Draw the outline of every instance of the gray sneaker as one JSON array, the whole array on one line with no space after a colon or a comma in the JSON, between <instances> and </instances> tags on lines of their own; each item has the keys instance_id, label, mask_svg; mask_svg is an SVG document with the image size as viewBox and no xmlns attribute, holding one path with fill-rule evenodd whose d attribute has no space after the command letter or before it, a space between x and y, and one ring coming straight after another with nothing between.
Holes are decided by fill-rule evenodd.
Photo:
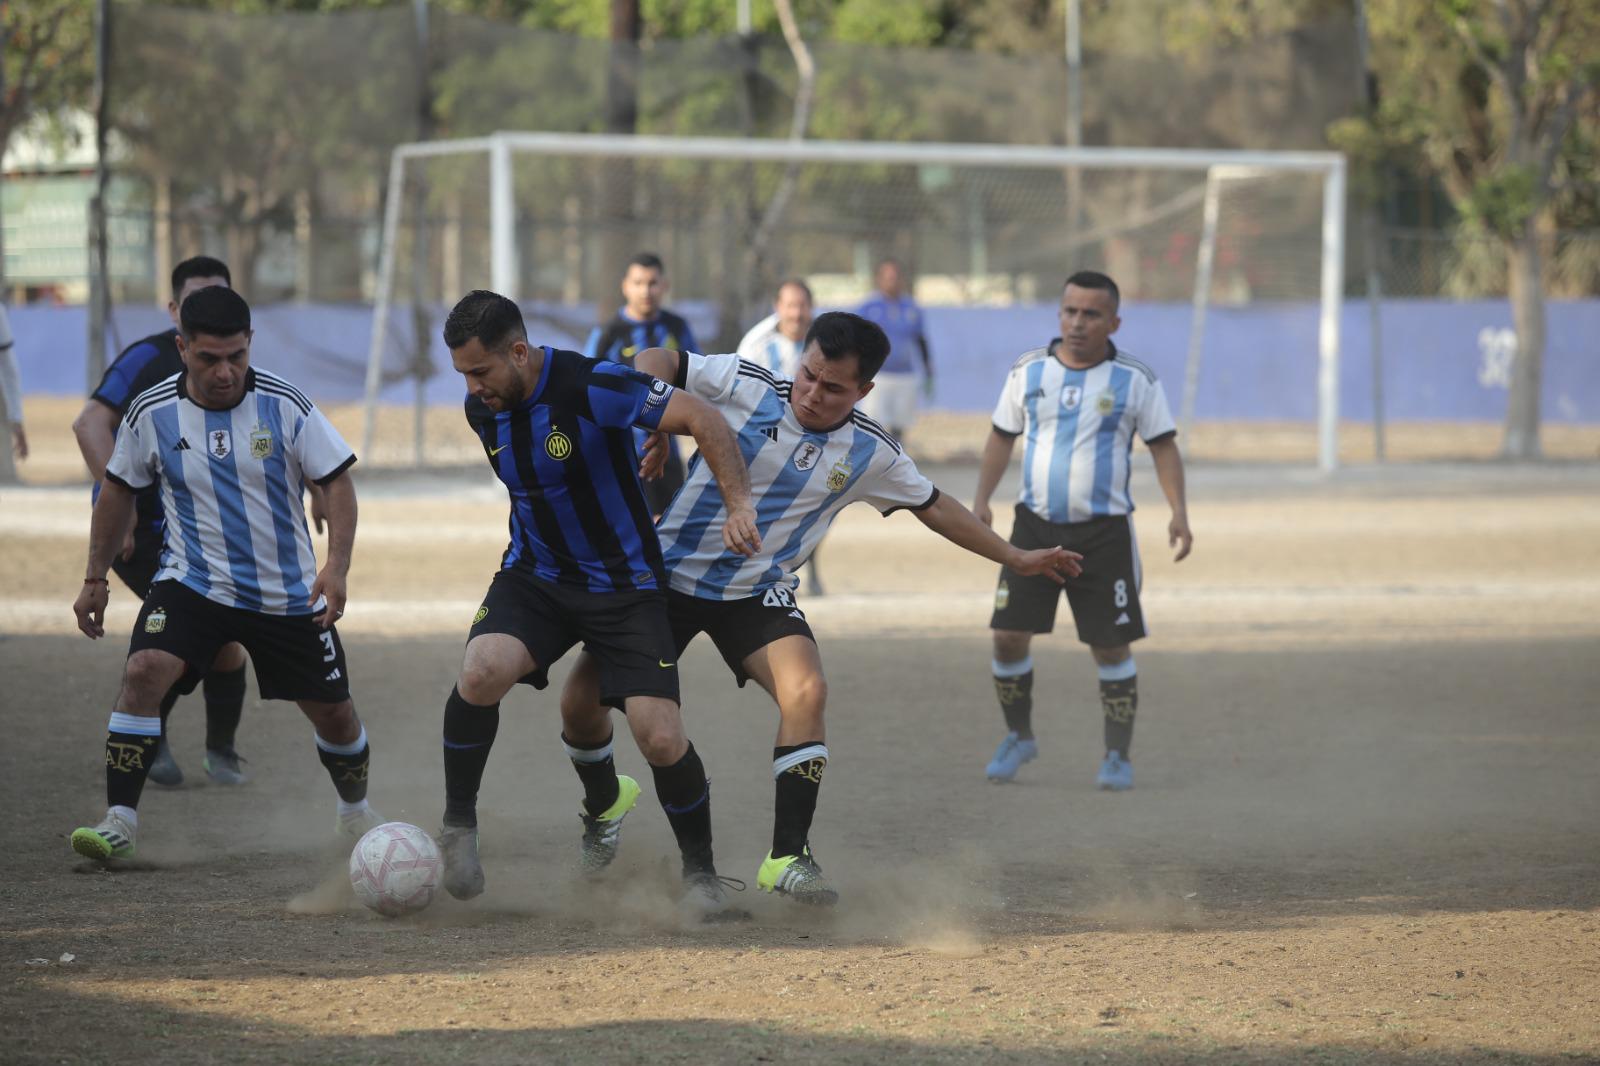
<instances>
[{"instance_id":1,"label":"gray sneaker","mask_svg":"<svg viewBox=\"0 0 1600 1066\"><path fill-rule=\"evenodd\" d=\"M182 785L184 778L183 772L173 757L167 738L164 734L159 740L155 754L148 772L148 781L167 787L176 787Z\"/></svg>"},{"instance_id":2,"label":"gray sneaker","mask_svg":"<svg viewBox=\"0 0 1600 1066\"><path fill-rule=\"evenodd\" d=\"M746 883L738 879L720 876L713 871L685 873L683 883L684 888L679 904L680 911L686 920L709 923L745 920L750 918L749 912L731 902L728 890L744 892Z\"/></svg>"},{"instance_id":3,"label":"gray sneaker","mask_svg":"<svg viewBox=\"0 0 1600 1066\"><path fill-rule=\"evenodd\" d=\"M248 779L247 775L242 771L241 764L247 761L240 756L232 748L225 750L207 750L203 762L204 768L209 779L216 784L234 786L244 784Z\"/></svg>"},{"instance_id":4,"label":"gray sneaker","mask_svg":"<svg viewBox=\"0 0 1600 1066\"><path fill-rule=\"evenodd\" d=\"M476 827L456 827L446 826L441 828L437 838L444 864L443 883L446 890L456 899L467 900L479 895L485 890L485 877L478 853L478 832Z\"/></svg>"}]
</instances>

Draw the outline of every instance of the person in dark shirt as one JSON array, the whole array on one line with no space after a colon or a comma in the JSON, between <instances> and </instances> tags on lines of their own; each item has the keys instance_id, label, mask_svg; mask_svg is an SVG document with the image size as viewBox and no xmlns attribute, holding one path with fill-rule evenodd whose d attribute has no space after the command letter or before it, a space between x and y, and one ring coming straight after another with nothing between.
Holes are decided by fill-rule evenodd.
<instances>
[{"instance_id":1,"label":"person in dark shirt","mask_svg":"<svg viewBox=\"0 0 1600 1066\"><path fill-rule=\"evenodd\" d=\"M80 451L95 481L93 494L96 499L124 415L132 400L147 389L184 370L177 343L180 304L192 293L213 286L232 287L229 269L221 260L199 255L179 263L171 274L171 299L166 306L174 327L135 342L118 355L71 425ZM241 784L246 780L235 745L245 691L245 652L239 643L223 646L205 677L206 736L204 765L209 779L220 784ZM144 601L157 570L163 541L164 518L159 487L154 485L136 495L135 519L111 568L134 594ZM181 695L194 691L197 678L187 675L166 694L160 706L162 735L147 779L163 786L181 785L184 773L172 755L167 734L168 715Z\"/></svg>"},{"instance_id":2,"label":"person in dark shirt","mask_svg":"<svg viewBox=\"0 0 1600 1066\"><path fill-rule=\"evenodd\" d=\"M586 343L584 354L592 358L620 362L630 366L639 352L655 347L681 352L701 351L692 330L685 319L662 306L669 287L663 261L653 253L641 252L628 261L621 283L624 305L610 322L593 330ZM645 494L652 515L658 516L664 512L684 480L685 467L675 442L670 442L667 466L662 476L645 484ZM642 448L645 434L638 433L635 441Z\"/></svg>"},{"instance_id":3,"label":"person in dark shirt","mask_svg":"<svg viewBox=\"0 0 1600 1066\"><path fill-rule=\"evenodd\" d=\"M675 649L667 612L663 557L637 469L634 428L692 434L730 505L722 535L727 548L747 556L761 547L745 464L732 430L711 404L623 365L528 343L524 321L514 301L481 289L464 296L448 317L443 334L455 368L467 380L466 417L511 500L510 543L473 624L456 686L445 705L443 737L447 804L440 833L445 888L458 899L473 898L485 889L477 847L477 795L490 748L498 730L500 701L519 681L543 690L550 666L580 641L597 663L602 702L624 710L682 852L686 910L707 918L727 914L723 880L716 873L712 856L709 789L703 764L683 730ZM610 736L598 745L565 744L585 787L581 857L585 869L597 872L614 858L620 824L641 793L637 782L615 773Z\"/></svg>"}]
</instances>

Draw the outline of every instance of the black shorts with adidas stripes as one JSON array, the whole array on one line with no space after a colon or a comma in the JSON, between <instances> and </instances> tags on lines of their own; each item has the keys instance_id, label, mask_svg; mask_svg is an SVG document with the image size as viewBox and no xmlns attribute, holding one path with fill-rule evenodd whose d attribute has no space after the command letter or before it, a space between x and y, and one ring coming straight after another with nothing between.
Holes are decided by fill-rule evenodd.
<instances>
[{"instance_id":1,"label":"black shorts with adidas stripes","mask_svg":"<svg viewBox=\"0 0 1600 1066\"><path fill-rule=\"evenodd\" d=\"M1019 503L1009 542L1024 550L1060 546L1083 554L1082 574L1060 586L1046 576L1024 576L1002 567L990 629L1038 633L1052 632L1060 595L1065 591L1081 642L1095 647L1116 647L1147 636L1139 596L1142 573L1130 515L1103 516L1076 523L1059 524L1044 520Z\"/></svg>"},{"instance_id":2,"label":"black shorts with adidas stripes","mask_svg":"<svg viewBox=\"0 0 1600 1066\"><path fill-rule=\"evenodd\" d=\"M698 634L704 632L711 638L741 688L750 679L742 664L751 654L784 637L798 635L815 642L814 636L790 589L779 585L752 597L724 601L707 599L668 590L668 605L673 637L679 657Z\"/></svg>"},{"instance_id":3,"label":"black shorts with adidas stripes","mask_svg":"<svg viewBox=\"0 0 1600 1066\"><path fill-rule=\"evenodd\" d=\"M344 651L335 628L322 629L312 615L281 616L227 606L211 600L170 578L151 585L135 623L128 655L147 649L163 650L185 661L189 668L186 677L205 674L224 644L241 642L253 663L261 699L339 703L350 696L348 672Z\"/></svg>"}]
</instances>

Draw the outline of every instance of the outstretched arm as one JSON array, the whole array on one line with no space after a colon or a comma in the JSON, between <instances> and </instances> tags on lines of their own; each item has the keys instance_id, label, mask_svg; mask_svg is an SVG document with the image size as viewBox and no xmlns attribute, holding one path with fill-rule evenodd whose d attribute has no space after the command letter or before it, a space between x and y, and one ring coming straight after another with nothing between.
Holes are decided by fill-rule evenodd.
<instances>
[{"instance_id":1,"label":"outstretched arm","mask_svg":"<svg viewBox=\"0 0 1600 1066\"><path fill-rule=\"evenodd\" d=\"M949 494L941 494L932 505L914 512L927 527L960 547L1006 566L1017 573L1025 575L1045 574L1060 584L1067 577L1075 577L1081 574L1081 554L1059 547L1023 551L1000 537L985 523Z\"/></svg>"},{"instance_id":2,"label":"outstretched arm","mask_svg":"<svg viewBox=\"0 0 1600 1066\"><path fill-rule=\"evenodd\" d=\"M114 557L122 544L123 532L134 521L135 499L133 492L117 482L108 480L104 483L92 513L89 550L84 583L74 603L74 610L80 630L94 640L104 635L104 618L109 596L107 575Z\"/></svg>"},{"instance_id":3,"label":"outstretched arm","mask_svg":"<svg viewBox=\"0 0 1600 1066\"><path fill-rule=\"evenodd\" d=\"M1180 561L1189 555L1193 541L1187 514L1184 466L1175 435L1169 435L1148 444L1154 463L1159 484L1170 506L1172 515L1169 525L1169 546L1178 548L1173 561Z\"/></svg>"},{"instance_id":4,"label":"outstretched arm","mask_svg":"<svg viewBox=\"0 0 1600 1066\"><path fill-rule=\"evenodd\" d=\"M641 351L635 358L633 368L662 380L675 383L679 375L681 357L679 352L663 348L651 348ZM646 436L641 455L639 473L642 480L653 480L660 477L664 471L669 457L670 449L666 434L661 432L652 432Z\"/></svg>"},{"instance_id":5,"label":"outstretched arm","mask_svg":"<svg viewBox=\"0 0 1600 1066\"><path fill-rule=\"evenodd\" d=\"M761 540L751 499L748 470L732 429L716 408L706 401L681 390L674 390L659 422L659 429L669 433L692 435L719 488L729 516L722 529L725 548L749 557L761 549Z\"/></svg>"},{"instance_id":6,"label":"outstretched arm","mask_svg":"<svg viewBox=\"0 0 1600 1066\"><path fill-rule=\"evenodd\" d=\"M348 472L344 472L322 486L328 533L328 556L309 593L310 602L314 605L320 597L326 597L326 607L313 616L323 629L330 628L342 616L347 597L347 576L352 556L358 509L354 483Z\"/></svg>"},{"instance_id":7,"label":"outstretched arm","mask_svg":"<svg viewBox=\"0 0 1600 1066\"><path fill-rule=\"evenodd\" d=\"M1013 450L1015 438L992 429L982 454L978 482L973 511L976 517L986 526L992 526L992 510L990 506L990 499L1008 464Z\"/></svg>"}]
</instances>

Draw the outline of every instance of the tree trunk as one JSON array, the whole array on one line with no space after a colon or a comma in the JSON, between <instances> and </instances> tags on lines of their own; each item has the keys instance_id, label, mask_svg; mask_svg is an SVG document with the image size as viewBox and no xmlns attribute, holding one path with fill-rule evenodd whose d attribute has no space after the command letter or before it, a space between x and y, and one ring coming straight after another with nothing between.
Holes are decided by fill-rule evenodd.
<instances>
[{"instance_id":1,"label":"tree trunk","mask_svg":"<svg viewBox=\"0 0 1600 1066\"><path fill-rule=\"evenodd\" d=\"M636 252L632 210L634 175L633 161L625 157L600 159L599 206L601 233L601 253L596 267L598 320L603 323L615 313L620 299L619 283L623 263ZM605 105L605 132L611 134L633 134L637 130L638 94L642 62L639 42L642 34L642 18L639 0L610 0L610 36Z\"/></svg>"},{"instance_id":2,"label":"tree trunk","mask_svg":"<svg viewBox=\"0 0 1600 1066\"><path fill-rule=\"evenodd\" d=\"M1519 461L1540 458L1540 407L1546 326L1539 246L1536 219L1530 218L1524 223L1520 233L1507 247L1509 272L1509 293L1517 342L1517 349L1511 375L1502 457Z\"/></svg>"}]
</instances>

